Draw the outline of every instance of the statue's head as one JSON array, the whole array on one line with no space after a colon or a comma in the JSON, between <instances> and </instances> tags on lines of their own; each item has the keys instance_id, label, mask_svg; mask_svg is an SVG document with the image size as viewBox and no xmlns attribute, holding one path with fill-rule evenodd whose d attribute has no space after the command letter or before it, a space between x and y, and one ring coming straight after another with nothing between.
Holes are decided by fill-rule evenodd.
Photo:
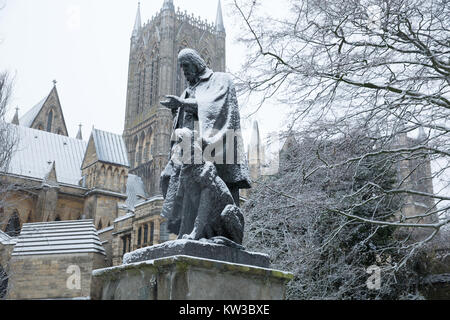
<instances>
[{"instance_id":1,"label":"statue's head","mask_svg":"<svg viewBox=\"0 0 450 320\"><path fill-rule=\"evenodd\" d=\"M189 83L193 84L197 82L199 76L206 70L207 66L205 62L198 53L194 50L189 48L184 48L186 49L181 50L178 56L178 62L180 66L183 70L185 76Z\"/></svg>"}]
</instances>

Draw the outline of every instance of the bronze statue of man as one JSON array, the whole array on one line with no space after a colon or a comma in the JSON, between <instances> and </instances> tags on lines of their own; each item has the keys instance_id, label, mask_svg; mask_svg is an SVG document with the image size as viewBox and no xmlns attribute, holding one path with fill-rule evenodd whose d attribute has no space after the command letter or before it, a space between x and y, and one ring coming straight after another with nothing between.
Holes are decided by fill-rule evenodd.
<instances>
[{"instance_id":1,"label":"bronze statue of man","mask_svg":"<svg viewBox=\"0 0 450 320\"><path fill-rule=\"evenodd\" d=\"M180 238L189 233L189 238L206 237L204 238L224 237L238 243L242 242L242 234L235 236L230 234L243 233L232 228L243 227L243 218L239 208L239 189L250 188L250 180L242 142L239 112L235 89L230 74L212 71L194 49L183 49L178 56L178 62L184 73L189 85L180 97L170 95L166 96L167 100L160 103L171 109L174 117L171 158L161 176L161 186L165 199L163 214L169 220L168 227L171 232L178 233ZM183 139L188 139L192 148L176 154ZM201 152L201 159L186 156L195 150ZM175 161L181 159L180 154L185 159L191 159L191 162ZM233 227L223 226L225 221Z\"/></svg>"}]
</instances>

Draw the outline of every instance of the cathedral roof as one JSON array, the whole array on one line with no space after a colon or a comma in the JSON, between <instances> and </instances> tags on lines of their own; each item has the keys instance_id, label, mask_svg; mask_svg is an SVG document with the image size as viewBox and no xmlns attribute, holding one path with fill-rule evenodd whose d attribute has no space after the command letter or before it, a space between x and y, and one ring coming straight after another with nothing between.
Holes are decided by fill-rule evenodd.
<instances>
[{"instance_id":1,"label":"cathedral roof","mask_svg":"<svg viewBox=\"0 0 450 320\"><path fill-rule=\"evenodd\" d=\"M105 254L105 251L101 243L92 220L76 220L72 221L67 221L28 223L23 224L22 230L12 253L13 256L56 254L81 253L94 252Z\"/></svg>"},{"instance_id":2,"label":"cathedral roof","mask_svg":"<svg viewBox=\"0 0 450 320\"><path fill-rule=\"evenodd\" d=\"M81 171L80 169L86 148L86 143L85 141L72 138L26 127L8 124L12 130L17 130L18 142L14 152L8 169L8 173L34 178L43 179L48 174L50 165L54 162L58 182L73 185L77 185L81 177Z\"/></svg>"},{"instance_id":3,"label":"cathedral roof","mask_svg":"<svg viewBox=\"0 0 450 320\"><path fill-rule=\"evenodd\" d=\"M96 129L92 129L92 137L95 145L95 149L97 154L98 160L104 162L108 163L121 165L129 167L129 165L126 146L122 136L120 135Z\"/></svg>"},{"instance_id":4,"label":"cathedral roof","mask_svg":"<svg viewBox=\"0 0 450 320\"><path fill-rule=\"evenodd\" d=\"M135 205L145 201L148 197L147 193L146 193L144 184L141 178L138 176L129 173L127 181L127 186L126 190L127 192L127 196L126 205L128 209L133 210L135 206Z\"/></svg>"},{"instance_id":5,"label":"cathedral roof","mask_svg":"<svg viewBox=\"0 0 450 320\"><path fill-rule=\"evenodd\" d=\"M19 119L19 124L26 127L31 127L31 126L38 114L39 113L48 97L49 96L47 96L34 106L26 113Z\"/></svg>"},{"instance_id":6,"label":"cathedral roof","mask_svg":"<svg viewBox=\"0 0 450 320\"><path fill-rule=\"evenodd\" d=\"M65 122L64 116L62 111L56 86L56 80L54 80L54 85L49 94L40 101L21 117L17 121L18 115L17 110L12 123L14 124L18 124L25 127L32 127L37 128L37 122L40 114L43 113L47 114L51 110L55 113L61 118L61 122L59 128L62 131L57 134L67 135L67 128Z\"/></svg>"},{"instance_id":7,"label":"cathedral roof","mask_svg":"<svg viewBox=\"0 0 450 320\"><path fill-rule=\"evenodd\" d=\"M17 242L17 238L16 237L12 237L0 230L0 243L4 245L15 244Z\"/></svg>"}]
</instances>

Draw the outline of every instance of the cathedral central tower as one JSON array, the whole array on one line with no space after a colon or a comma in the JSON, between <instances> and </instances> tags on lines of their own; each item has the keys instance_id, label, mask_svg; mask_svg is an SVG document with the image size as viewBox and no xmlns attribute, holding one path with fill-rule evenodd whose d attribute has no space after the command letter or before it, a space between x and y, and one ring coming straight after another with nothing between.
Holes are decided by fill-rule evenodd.
<instances>
[{"instance_id":1,"label":"cathedral central tower","mask_svg":"<svg viewBox=\"0 0 450 320\"><path fill-rule=\"evenodd\" d=\"M225 71L225 42L226 36L224 27L220 0L219 0L215 24L211 24L206 21L175 8L172 0L165 0L159 12L143 25L141 19L140 3L138 7L135 22L131 37L128 76L125 124L123 135L126 144L130 166L130 173L137 175L142 178L150 196L162 193L159 189L159 176L168 160L172 122L172 112L159 104L164 95L171 94L181 95L186 87L186 82L177 61L178 52L187 46L199 52L210 68L216 71Z\"/></svg>"}]
</instances>

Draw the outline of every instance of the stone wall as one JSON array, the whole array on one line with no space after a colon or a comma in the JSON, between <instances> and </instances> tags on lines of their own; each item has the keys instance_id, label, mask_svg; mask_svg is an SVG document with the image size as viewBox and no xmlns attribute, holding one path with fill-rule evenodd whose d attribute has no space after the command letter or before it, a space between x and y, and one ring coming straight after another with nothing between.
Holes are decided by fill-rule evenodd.
<instances>
[{"instance_id":1,"label":"stone wall","mask_svg":"<svg viewBox=\"0 0 450 320\"><path fill-rule=\"evenodd\" d=\"M118 199L114 197L105 195L97 195L95 219L95 225L98 227L101 221L102 226L98 229L101 229L113 225L114 218L117 218L117 207Z\"/></svg>"},{"instance_id":2,"label":"stone wall","mask_svg":"<svg viewBox=\"0 0 450 320\"><path fill-rule=\"evenodd\" d=\"M98 231L98 235L103 247L104 247L106 255L105 262L106 266L112 266L113 248L113 242L112 244L113 238L112 234L114 230L112 225L111 226Z\"/></svg>"},{"instance_id":3,"label":"stone wall","mask_svg":"<svg viewBox=\"0 0 450 320\"><path fill-rule=\"evenodd\" d=\"M83 213L84 203L84 199L60 193L58 196L58 201L56 211L59 216L61 220L76 220L80 219Z\"/></svg>"},{"instance_id":4,"label":"stone wall","mask_svg":"<svg viewBox=\"0 0 450 320\"><path fill-rule=\"evenodd\" d=\"M13 270L10 276L8 299L35 299L66 298L89 297L91 288L91 276L92 270L105 266L105 256L98 253L75 253L73 254L39 255L25 256L13 256L11 259L11 270ZM77 284L77 278L78 270L80 277L79 287Z\"/></svg>"},{"instance_id":5,"label":"stone wall","mask_svg":"<svg viewBox=\"0 0 450 320\"><path fill-rule=\"evenodd\" d=\"M25 192L18 191L9 195L5 200L6 206L0 210L0 230L4 231L9 220L15 211L18 213L20 219L21 225L28 221L32 221L35 214L35 210L37 199L37 197Z\"/></svg>"},{"instance_id":6,"label":"stone wall","mask_svg":"<svg viewBox=\"0 0 450 320\"><path fill-rule=\"evenodd\" d=\"M0 265L2 265L6 270L6 267L9 263L12 251L14 249L14 245L6 245L0 244Z\"/></svg>"},{"instance_id":7,"label":"stone wall","mask_svg":"<svg viewBox=\"0 0 450 320\"><path fill-rule=\"evenodd\" d=\"M8 183L20 185L19 189L11 192L5 200L6 205L3 209L3 214L0 208L0 229L4 230L9 219L14 212L18 212L20 219L20 223L39 222L44 221L44 211L47 211L47 215L52 222L57 216L62 220L77 220L81 218L84 212L85 193L87 189L77 187L65 186L60 186L57 188L44 190L41 185L42 181L37 179L9 176L6 177ZM54 193L52 197L49 193L51 191Z\"/></svg>"}]
</instances>

